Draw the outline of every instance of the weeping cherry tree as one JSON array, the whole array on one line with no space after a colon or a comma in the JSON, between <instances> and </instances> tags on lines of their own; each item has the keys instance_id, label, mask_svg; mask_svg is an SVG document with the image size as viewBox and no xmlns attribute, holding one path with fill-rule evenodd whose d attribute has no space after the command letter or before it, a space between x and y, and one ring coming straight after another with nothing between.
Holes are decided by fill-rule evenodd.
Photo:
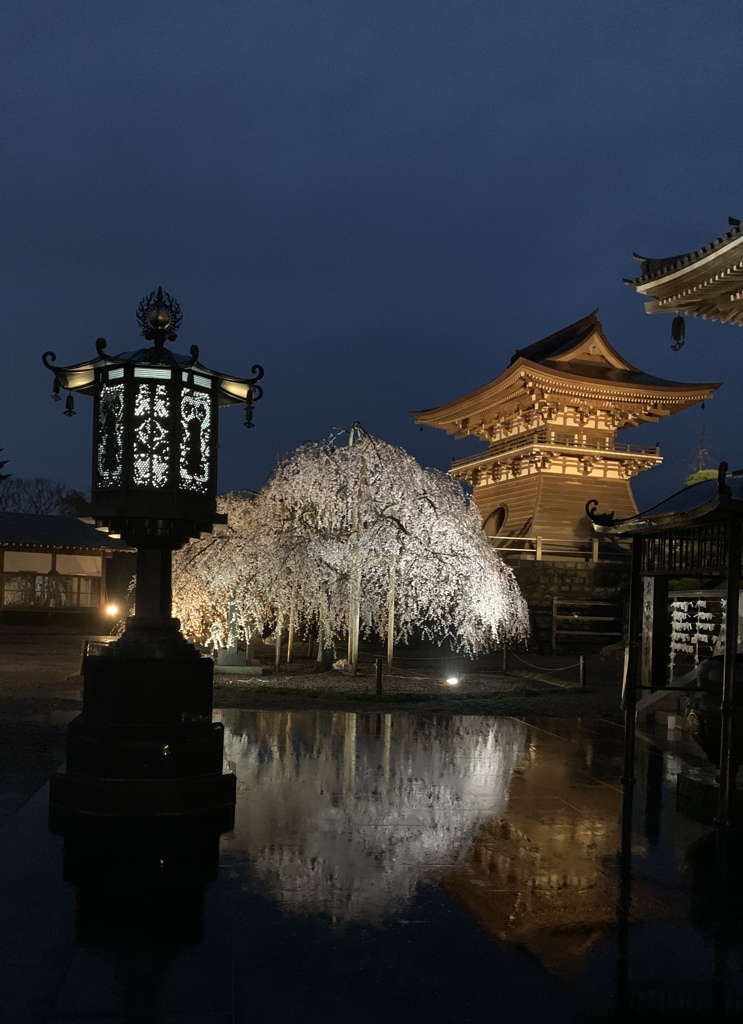
<instances>
[{"instance_id":1,"label":"weeping cherry tree","mask_svg":"<svg viewBox=\"0 0 743 1024\"><path fill-rule=\"evenodd\" d=\"M415 628L425 637L473 655L528 635L528 613L510 569L490 546L481 529L479 514L452 476L421 467L406 451L368 435L357 423L349 432L322 442L303 445L279 464L261 493L251 498L228 496L219 507L229 515L228 533L190 544L176 559L174 593L176 607L186 630L219 646L227 641L230 605L246 640L252 630L272 626L279 642L282 629L289 627L289 649L298 624L317 633L319 648L331 646L340 635L348 636L348 662L356 669L359 636L374 634L386 639L389 664L395 643L406 642Z\"/></svg>"}]
</instances>

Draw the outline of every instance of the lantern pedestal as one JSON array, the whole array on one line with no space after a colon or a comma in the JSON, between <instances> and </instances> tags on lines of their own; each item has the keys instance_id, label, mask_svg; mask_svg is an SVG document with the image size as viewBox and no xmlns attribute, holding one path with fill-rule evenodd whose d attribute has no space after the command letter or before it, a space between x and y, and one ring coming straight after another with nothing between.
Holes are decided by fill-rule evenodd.
<instances>
[{"instance_id":1,"label":"lantern pedestal","mask_svg":"<svg viewBox=\"0 0 743 1024\"><path fill-rule=\"evenodd\" d=\"M83 712L68 727L66 769L52 775L50 791L50 825L54 831L62 831L69 820L89 815L145 818L159 815L203 817L223 829L230 829L234 821L235 776L223 773L223 725L211 722L213 661L204 658L180 636L177 619L167 621L133 619L123 636L101 654L84 658Z\"/></svg>"},{"instance_id":2,"label":"lantern pedestal","mask_svg":"<svg viewBox=\"0 0 743 1024\"><path fill-rule=\"evenodd\" d=\"M158 826L163 818L207 819L227 830L234 822L235 777L222 772L223 726L211 722L213 665L184 640L172 615L171 551L227 523L216 511L218 408L245 402L245 425L252 426L252 404L261 397L262 368L255 364L248 379L217 372L199 361L198 347L191 346L188 355L165 348L175 340L183 317L179 303L160 287L141 300L135 315L146 345L109 356L105 339L95 341L96 357L74 365L56 366L56 354L47 351L41 359L54 375L53 398L66 388L65 415L75 415L73 391L93 396L93 466L90 513L96 527L120 536L137 552L136 616L129 620L125 634L101 654L85 658L83 712L68 728L67 769L52 776L50 792L50 825L56 832L92 817L121 829L137 818Z\"/></svg>"}]
</instances>

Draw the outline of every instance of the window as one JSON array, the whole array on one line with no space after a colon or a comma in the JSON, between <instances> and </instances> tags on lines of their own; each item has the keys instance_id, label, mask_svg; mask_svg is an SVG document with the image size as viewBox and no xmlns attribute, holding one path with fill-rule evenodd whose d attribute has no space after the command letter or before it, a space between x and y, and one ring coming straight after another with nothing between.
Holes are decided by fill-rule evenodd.
<instances>
[{"instance_id":1,"label":"window","mask_svg":"<svg viewBox=\"0 0 743 1024\"><path fill-rule=\"evenodd\" d=\"M485 522L483 527L486 537L497 537L505 524L507 517L507 509L505 505L501 505L489 514Z\"/></svg>"},{"instance_id":2,"label":"window","mask_svg":"<svg viewBox=\"0 0 743 1024\"><path fill-rule=\"evenodd\" d=\"M101 582L99 577L74 576L64 576L53 571L47 574L35 574L30 572L4 573L3 606L45 608L97 608L100 604Z\"/></svg>"}]
</instances>

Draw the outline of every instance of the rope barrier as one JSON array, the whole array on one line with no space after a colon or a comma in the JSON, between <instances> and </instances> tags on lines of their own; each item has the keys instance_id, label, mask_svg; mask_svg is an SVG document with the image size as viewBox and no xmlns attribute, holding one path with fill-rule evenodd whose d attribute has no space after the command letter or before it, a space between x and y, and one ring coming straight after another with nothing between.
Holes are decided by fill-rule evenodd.
<instances>
[{"instance_id":1,"label":"rope barrier","mask_svg":"<svg viewBox=\"0 0 743 1024\"><path fill-rule=\"evenodd\" d=\"M473 660L464 655L451 655L443 654L436 656L398 655L396 652L393 659L393 665L400 663L406 663L418 664L422 662L430 662L451 664L453 662L465 662ZM367 654L366 652L360 652L358 658L358 662L372 662L378 657L384 657L386 664L386 654L382 655Z\"/></svg>"},{"instance_id":2,"label":"rope barrier","mask_svg":"<svg viewBox=\"0 0 743 1024\"><path fill-rule=\"evenodd\" d=\"M512 657L528 667L544 673L553 673L562 672L576 668L580 668L580 662L574 664L551 669L538 665L530 663L511 652L510 651Z\"/></svg>"}]
</instances>

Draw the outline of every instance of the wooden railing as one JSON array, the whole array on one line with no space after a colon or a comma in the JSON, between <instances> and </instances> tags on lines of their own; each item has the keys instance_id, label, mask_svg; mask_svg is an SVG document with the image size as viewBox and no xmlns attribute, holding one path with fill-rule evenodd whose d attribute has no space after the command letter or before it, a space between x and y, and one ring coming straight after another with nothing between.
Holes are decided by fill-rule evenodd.
<instances>
[{"instance_id":1,"label":"wooden railing","mask_svg":"<svg viewBox=\"0 0 743 1024\"><path fill-rule=\"evenodd\" d=\"M584 643L592 637L601 637L603 642L619 641L623 634L623 607L621 601L581 600L570 600L553 597L552 606L552 626L551 645L553 654L557 651L560 638Z\"/></svg>"},{"instance_id":2,"label":"wooden railing","mask_svg":"<svg viewBox=\"0 0 743 1024\"><path fill-rule=\"evenodd\" d=\"M521 556L525 555L536 561L541 561L546 557L570 557L596 563L600 560L614 560L626 558L629 548L618 548L615 543L609 545L605 543L600 550L600 538L596 536L583 540L577 539L572 541L563 537L538 536L525 538L496 536L488 538L493 548L503 555L514 554Z\"/></svg>"},{"instance_id":3,"label":"wooden railing","mask_svg":"<svg viewBox=\"0 0 743 1024\"><path fill-rule=\"evenodd\" d=\"M516 455L521 451L544 448L555 454L566 453L574 455L577 450L586 455L610 452L640 456L658 456L659 446L650 446L622 445L614 443L612 439L607 438L600 443L593 443L589 441L560 441L550 440L540 433L536 435L515 436L492 444L485 451L460 459L452 459L451 470L477 465L506 454Z\"/></svg>"}]
</instances>

